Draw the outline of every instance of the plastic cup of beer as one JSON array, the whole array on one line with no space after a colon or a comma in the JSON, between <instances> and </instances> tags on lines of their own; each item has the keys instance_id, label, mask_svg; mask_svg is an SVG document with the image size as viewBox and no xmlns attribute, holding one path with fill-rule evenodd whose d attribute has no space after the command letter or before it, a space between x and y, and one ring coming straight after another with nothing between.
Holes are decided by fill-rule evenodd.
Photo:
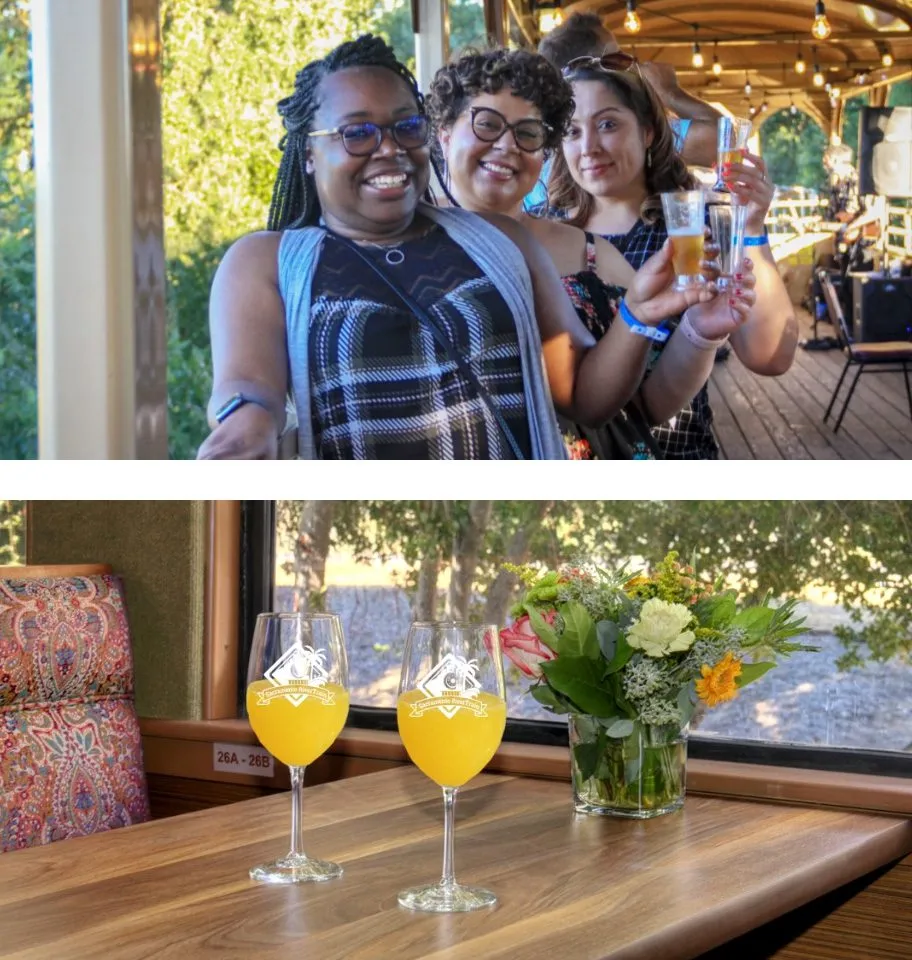
<instances>
[{"instance_id":1,"label":"plastic cup of beer","mask_svg":"<svg viewBox=\"0 0 912 960\"><path fill-rule=\"evenodd\" d=\"M664 216L667 230L672 245L673 265L676 276L675 288L680 289L706 284L701 269L704 252L704 228L705 214L704 193L700 190L661 193Z\"/></svg>"},{"instance_id":2,"label":"plastic cup of beer","mask_svg":"<svg viewBox=\"0 0 912 960\"><path fill-rule=\"evenodd\" d=\"M713 240L720 248L719 261L720 275L717 281L718 288L723 289L731 285L735 274L741 272L743 261L743 244L747 207L740 204L716 203L709 206L709 221Z\"/></svg>"},{"instance_id":3,"label":"plastic cup of beer","mask_svg":"<svg viewBox=\"0 0 912 960\"><path fill-rule=\"evenodd\" d=\"M752 131L752 123L750 119L725 117L718 119L717 134L717 181L713 187L714 191L726 193L730 192L723 179L723 168L726 163L738 163L742 161L742 149L746 148Z\"/></svg>"}]
</instances>

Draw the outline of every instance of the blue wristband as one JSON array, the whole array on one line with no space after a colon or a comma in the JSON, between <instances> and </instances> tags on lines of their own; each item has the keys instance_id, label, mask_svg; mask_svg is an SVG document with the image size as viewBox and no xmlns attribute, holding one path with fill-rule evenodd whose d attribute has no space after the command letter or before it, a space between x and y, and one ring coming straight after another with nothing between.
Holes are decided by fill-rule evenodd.
<instances>
[{"instance_id":1,"label":"blue wristband","mask_svg":"<svg viewBox=\"0 0 912 960\"><path fill-rule=\"evenodd\" d=\"M622 319L634 333L643 336L661 343L665 342L669 336L669 331L664 326L654 327L648 326L638 321L630 311L624 299L621 299L619 307L619 312Z\"/></svg>"},{"instance_id":2,"label":"blue wristband","mask_svg":"<svg viewBox=\"0 0 912 960\"><path fill-rule=\"evenodd\" d=\"M743 239L743 245L746 247L750 247L766 245L770 242L765 234L761 236L745 236Z\"/></svg>"}]
</instances>

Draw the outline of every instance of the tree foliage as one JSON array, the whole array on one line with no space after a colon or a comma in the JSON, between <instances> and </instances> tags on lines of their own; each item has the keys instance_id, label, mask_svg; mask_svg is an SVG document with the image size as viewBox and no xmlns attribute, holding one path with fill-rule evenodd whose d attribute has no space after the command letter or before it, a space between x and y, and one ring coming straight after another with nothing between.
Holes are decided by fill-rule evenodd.
<instances>
[{"instance_id":1,"label":"tree foliage","mask_svg":"<svg viewBox=\"0 0 912 960\"><path fill-rule=\"evenodd\" d=\"M826 148L826 137L817 123L804 113L791 114L789 110L782 110L770 117L761 128L760 135L763 155L773 182L780 186L801 186L821 191L826 190L827 176L822 164L823 154Z\"/></svg>"},{"instance_id":2,"label":"tree foliage","mask_svg":"<svg viewBox=\"0 0 912 960\"><path fill-rule=\"evenodd\" d=\"M0 565L25 564L25 502L13 500L0 500Z\"/></svg>"},{"instance_id":3,"label":"tree foliage","mask_svg":"<svg viewBox=\"0 0 912 960\"><path fill-rule=\"evenodd\" d=\"M516 563L531 561L548 566L590 558L610 566L636 556L655 566L673 549L702 570L725 577L749 599L756 601L768 592L780 599L799 597L809 586L829 590L851 615L852 625L836 629L845 649L841 664L844 668L871 658L882 662L896 656L912 661L912 504L906 501L770 501L496 501L479 510L479 501L334 501L333 531L326 544L350 548L362 561L402 557L410 571L403 586L416 595L423 561L432 554L440 572L453 569L453 545L464 543L474 515L484 519L465 606L445 610L443 592L438 590L433 615L480 616L502 622L509 602L498 601L494 609L485 603L506 559ZM288 527L289 506L279 511L279 540L294 538L297 529ZM522 533L522 551L510 551ZM513 580L505 596L512 600L516 585Z\"/></svg>"}]
</instances>

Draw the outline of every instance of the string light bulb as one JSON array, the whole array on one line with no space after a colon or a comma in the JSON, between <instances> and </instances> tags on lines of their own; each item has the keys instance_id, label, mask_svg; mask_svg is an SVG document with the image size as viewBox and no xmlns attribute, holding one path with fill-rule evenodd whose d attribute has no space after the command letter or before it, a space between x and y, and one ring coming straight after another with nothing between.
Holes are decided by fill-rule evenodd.
<instances>
[{"instance_id":1,"label":"string light bulb","mask_svg":"<svg viewBox=\"0 0 912 960\"><path fill-rule=\"evenodd\" d=\"M789 95L790 107L790 114L793 116L797 115L798 109L795 103L791 94Z\"/></svg>"},{"instance_id":2,"label":"string light bulb","mask_svg":"<svg viewBox=\"0 0 912 960\"><path fill-rule=\"evenodd\" d=\"M799 43L799 47L794 66L794 69L797 74L804 74L807 66Z\"/></svg>"},{"instance_id":3,"label":"string light bulb","mask_svg":"<svg viewBox=\"0 0 912 960\"><path fill-rule=\"evenodd\" d=\"M712 65L711 69L713 74L719 77L722 73L722 66L718 58L717 51L718 44L717 41L714 45L714 52Z\"/></svg>"},{"instance_id":4,"label":"string light bulb","mask_svg":"<svg viewBox=\"0 0 912 960\"><path fill-rule=\"evenodd\" d=\"M745 78L744 92L746 96L750 96L752 89L749 79L749 75L747 73L745 74L746 80Z\"/></svg>"},{"instance_id":5,"label":"string light bulb","mask_svg":"<svg viewBox=\"0 0 912 960\"><path fill-rule=\"evenodd\" d=\"M698 27L695 23L693 28L695 33L695 38L692 49L692 63L693 67L698 69L704 67L704 58L701 52L700 45L696 38Z\"/></svg>"},{"instance_id":6,"label":"string light bulb","mask_svg":"<svg viewBox=\"0 0 912 960\"><path fill-rule=\"evenodd\" d=\"M894 58L889 51L885 49L882 55L881 60L882 66L888 68L892 66L894 62Z\"/></svg>"},{"instance_id":7,"label":"string light bulb","mask_svg":"<svg viewBox=\"0 0 912 960\"><path fill-rule=\"evenodd\" d=\"M818 40L826 40L831 34L831 27L826 15L826 10L824 0L816 0L815 7L815 16L811 31L813 37Z\"/></svg>"},{"instance_id":8,"label":"string light bulb","mask_svg":"<svg viewBox=\"0 0 912 960\"><path fill-rule=\"evenodd\" d=\"M628 0L626 5L627 11L624 22L625 29L630 33L636 33L640 31L641 27L641 21L637 11L637 0Z\"/></svg>"},{"instance_id":9,"label":"string light bulb","mask_svg":"<svg viewBox=\"0 0 912 960\"><path fill-rule=\"evenodd\" d=\"M813 84L817 87L822 87L825 82L824 76L820 69L819 64L817 61L816 47L812 47L812 52L814 57L813 76Z\"/></svg>"}]
</instances>

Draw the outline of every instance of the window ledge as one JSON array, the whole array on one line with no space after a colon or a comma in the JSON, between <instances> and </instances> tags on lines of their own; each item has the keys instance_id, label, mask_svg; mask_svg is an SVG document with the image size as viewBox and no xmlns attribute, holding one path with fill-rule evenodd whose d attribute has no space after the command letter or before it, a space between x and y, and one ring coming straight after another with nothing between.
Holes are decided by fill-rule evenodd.
<instances>
[{"instance_id":1,"label":"window ledge","mask_svg":"<svg viewBox=\"0 0 912 960\"><path fill-rule=\"evenodd\" d=\"M871 812L912 815L912 779L708 760L690 759L687 765L687 789L690 794L845 808ZM181 764L175 754L176 742L256 744L257 740L247 720L239 719L203 721L185 721L144 718L139 721L146 749L147 770L151 773L237 782L264 782L234 774L223 774L207 769L205 777ZM569 780L568 748L504 742L487 768L490 772L559 780ZM398 735L394 732L346 727L328 752L328 757L375 760L387 764L407 763L409 759ZM286 786L288 777L283 773L274 783L265 785Z\"/></svg>"}]
</instances>

